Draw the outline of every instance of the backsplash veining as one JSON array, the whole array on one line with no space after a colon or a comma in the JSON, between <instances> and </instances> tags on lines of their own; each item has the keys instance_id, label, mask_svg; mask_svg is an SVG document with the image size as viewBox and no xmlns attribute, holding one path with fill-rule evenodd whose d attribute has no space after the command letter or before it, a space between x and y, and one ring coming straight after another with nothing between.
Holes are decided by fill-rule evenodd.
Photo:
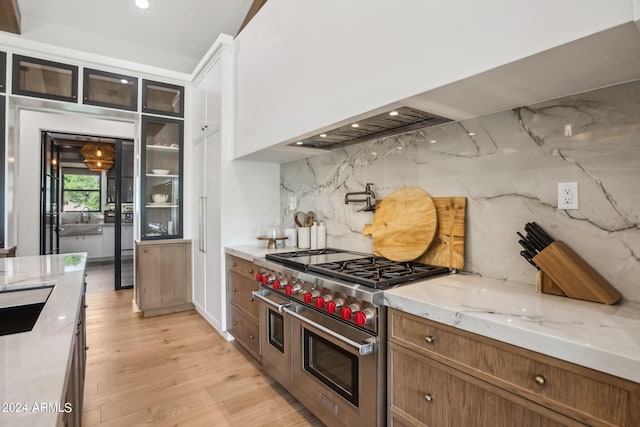
<instances>
[{"instance_id":1,"label":"backsplash veining","mask_svg":"<svg viewBox=\"0 0 640 427\"><path fill-rule=\"evenodd\" d=\"M536 220L557 240L563 240L615 286L627 300L640 301L640 130L640 81L638 81L463 121L428 128L353 146L282 165L281 170L281 222L283 226L293 226L293 212L289 210L289 197L296 196L299 202L298 210L312 211L327 224L329 246L368 251L372 250L372 239L361 234L364 224L372 222L373 212L358 212L365 204L344 204L344 193L363 190L367 182L374 183L373 189L379 199L402 187L420 187L433 197L467 196L465 271L488 277L534 284L536 270L521 257L516 231L522 231L525 223ZM577 181L579 185L579 210L557 210L557 182Z\"/></svg>"}]
</instances>

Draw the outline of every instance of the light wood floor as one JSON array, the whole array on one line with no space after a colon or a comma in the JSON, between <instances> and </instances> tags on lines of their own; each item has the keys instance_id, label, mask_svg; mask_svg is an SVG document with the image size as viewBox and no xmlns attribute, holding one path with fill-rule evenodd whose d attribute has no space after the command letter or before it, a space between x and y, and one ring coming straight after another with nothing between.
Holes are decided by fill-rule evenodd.
<instances>
[{"instance_id":1,"label":"light wood floor","mask_svg":"<svg viewBox=\"0 0 640 427\"><path fill-rule=\"evenodd\" d=\"M143 425L164 426L322 426L320 422L278 384L264 374L235 343L227 342L205 321L194 311L185 312L144 319L132 311L132 290L87 295L87 334L88 346L83 421L84 426L139 426Z\"/></svg>"}]
</instances>

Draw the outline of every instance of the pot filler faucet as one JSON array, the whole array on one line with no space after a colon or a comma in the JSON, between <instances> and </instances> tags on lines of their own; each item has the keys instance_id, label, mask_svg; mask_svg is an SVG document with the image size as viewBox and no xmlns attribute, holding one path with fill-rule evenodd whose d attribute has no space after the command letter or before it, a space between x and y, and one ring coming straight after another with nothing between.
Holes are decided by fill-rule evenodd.
<instances>
[{"instance_id":1,"label":"pot filler faucet","mask_svg":"<svg viewBox=\"0 0 640 427\"><path fill-rule=\"evenodd\" d=\"M372 199L376 199L375 193L370 188L375 184L371 183L366 183L365 191L355 192L350 192L345 195L345 204L354 203L366 203L366 206L358 211L364 211L366 212L371 211L375 211L376 207L374 202L372 205ZM366 195L366 198L350 198L350 196L356 196L358 195Z\"/></svg>"}]
</instances>

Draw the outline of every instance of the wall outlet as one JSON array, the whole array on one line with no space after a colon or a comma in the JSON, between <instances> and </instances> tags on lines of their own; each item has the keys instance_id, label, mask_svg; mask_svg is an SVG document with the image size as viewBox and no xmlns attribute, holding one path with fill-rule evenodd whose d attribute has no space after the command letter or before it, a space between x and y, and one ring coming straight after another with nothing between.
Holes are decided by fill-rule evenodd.
<instances>
[{"instance_id":1,"label":"wall outlet","mask_svg":"<svg viewBox=\"0 0 640 427\"><path fill-rule=\"evenodd\" d=\"M578 199L578 182L558 182L558 209L570 210L579 208Z\"/></svg>"}]
</instances>

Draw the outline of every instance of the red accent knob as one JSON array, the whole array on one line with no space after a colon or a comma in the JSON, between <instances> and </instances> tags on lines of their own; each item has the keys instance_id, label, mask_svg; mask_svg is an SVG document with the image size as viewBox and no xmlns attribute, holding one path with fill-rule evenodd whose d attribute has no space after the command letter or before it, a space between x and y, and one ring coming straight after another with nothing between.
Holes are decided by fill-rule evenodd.
<instances>
[{"instance_id":1,"label":"red accent knob","mask_svg":"<svg viewBox=\"0 0 640 427\"><path fill-rule=\"evenodd\" d=\"M366 314L362 312L358 312L355 314L355 318L354 320L356 325L359 326L363 326L367 321Z\"/></svg>"},{"instance_id":2,"label":"red accent knob","mask_svg":"<svg viewBox=\"0 0 640 427\"><path fill-rule=\"evenodd\" d=\"M352 316L352 312L351 308L347 307L343 307L341 310L341 316L343 320L350 320Z\"/></svg>"},{"instance_id":3,"label":"red accent knob","mask_svg":"<svg viewBox=\"0 0 640 427\"><path fill-rule=\"evenodd\" d=\"M309 292L308 292L304 294L303 297L305 303L310 304L312 301L312 294Z\"/></svg>"},{"instance_id":4,"label":"red accent knob","mask_svg":"<svg viewBox=\"0 0 640 427\"><path fill-rule=\"evenodd\" d=\"M286 286L285 287L285 291L286 295L290 296L293 295L294 291L293 286L289 285L288 285Z\"/></svg>"},{"instance_id":5,"label":"red accent knob","mask_svg":"<svg viewBox=\"0 0 640 427\"><path fill-rule=\"evenodd\" d=\"M319 309L320 309L324 308L325 302L324 298L320 297L319 297L315 299L315 306Z\"/></svg>"},{"instance_id":6,"label":"red accent knob","mask_svg":"<svg viewBox=\"0 0 640 427\"><path fill-rule=\"evenodd\" d=\"M257 282L261 282L263 278L263 275L261 273L257 273L255 277Z\"/></svg>"},{"instance_id":7,"label":"red accent knob","mask_svg":"<svg viewBox=\"0 0 640 427\"><path fill-rule=\"evenodd\" d=\"M264 275L263 275L261 280L263 285L267 285L269 281L269 280L268 276Z\"/></svg>"},{"instance_id":8,"label":"red accent knob","mask_svg":"<svg viewBox=\"0 0 640 427\"><path fill-rule=\"evenodd\" d=\"M279 290L281 286L281 282L278 280L277 280L273 282L273 289L275 290Z\"/></svg>"},{"instance_id":9,"label":"red accent knob","mask_svg":"<svg viewBox=\"0 0 640 427\"><path fill-rule=\"evenodd\" d=\"M335 302L331 301L328 301L326 305L326 311L331 314L333 314L336 312L337 306Z\"/></svg>"}]
</instances>

